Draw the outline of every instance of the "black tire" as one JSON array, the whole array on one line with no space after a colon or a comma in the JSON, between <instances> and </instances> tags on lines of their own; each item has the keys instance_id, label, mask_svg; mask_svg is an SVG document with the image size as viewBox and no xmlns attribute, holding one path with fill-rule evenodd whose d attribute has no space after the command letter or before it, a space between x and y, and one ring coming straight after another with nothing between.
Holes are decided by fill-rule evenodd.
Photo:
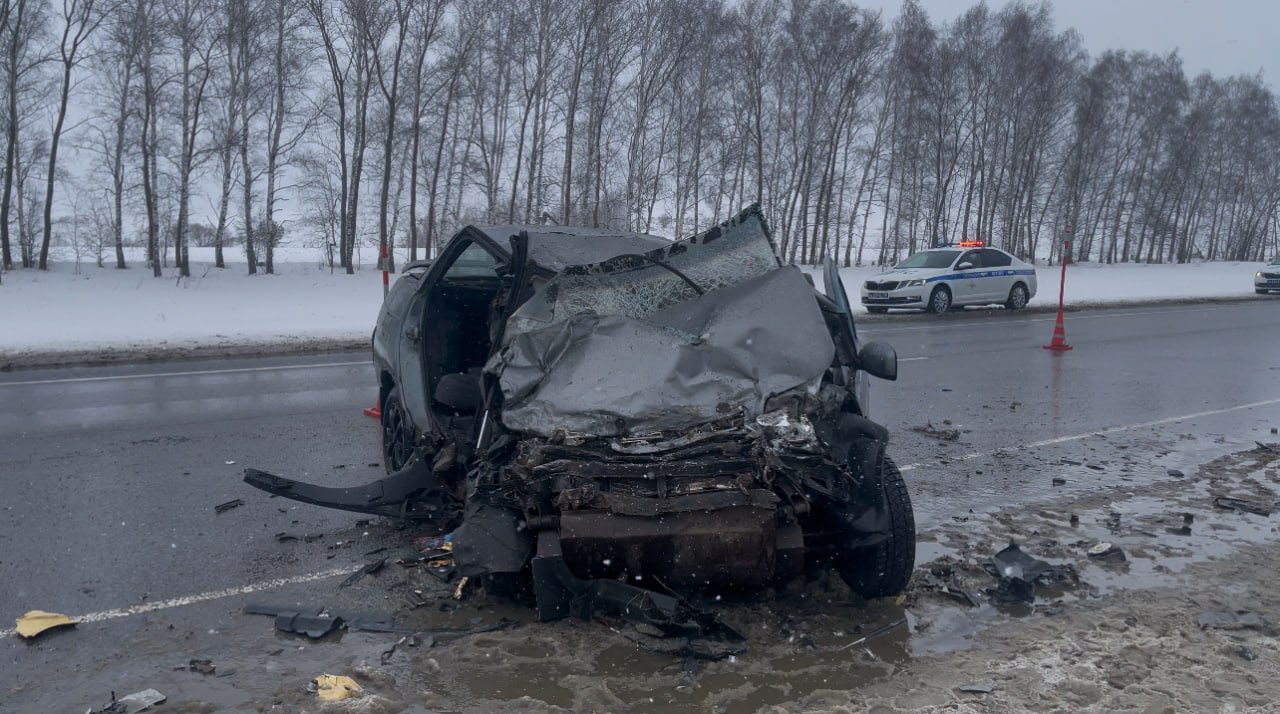
<instances>
[{"instance_id":1,"label":"black tire","mask_svg":"<svg viewBox=\"0 0 1280 714\"><path fill-rule=\"evenodd\" d=\"M887 502L890 521L890 536L876 545L861 549L839 560L838 572L852 591L867 599L897 595L904 590L914 569L916 541L914 515L906 485L899 470L887 455L883 460L881 483Z\"/></svg>"},{"instance_id":2,"label":"black tire","mask_svg":"<svg viewBox=\"0 0 1280 714\"><path fill-rule=\"evenodd\" d=\"M952 306L952 295L949 289L945 286L939 286L930 294L930 298L926 310L936 314L942 314L948 312Z\"/></svg>"},{"instance_id":3,"label":"black tire","mask_svg":"<svg viewBox=\"0 0 1280 714\"><path fill-rule=\"evenodd\" d=\"M382 401L381 408L382 446L385 471L389 474L399 470L408 462L414 452L415 436L414 429L402 402L398 386L394 386Z\"/></svg>"},{"instance_id":4,"label":"black tire","mask_svg":"<svg viewBox=\"0 0 1280 714\"><path fill-rule=\"evenodd\" d=\"M1268 290L1262 289L1255 289L1256 294L1268 294L1269 292Z\"/></svg>"},{"instance_id":5,"label":"black tire","mask_svg":"<svg viewBox=\"0 0 1280 714\"><path fill-rule=\"evenodd\" d=\"M1011 289L1009 296L1004 306L1010 310L1018 310L1024 308L1029 300L1029 293L1025 285L1021 283L1016 283Z\"/></svg>"},{"instance_id":6,"label":"black tire","mask_svg":"<svg viewBox=\"0 0 1280 714\"><path fill-rule=\"evenodd\" d=\"M888 307L879 307L867 306L867 311L872 314L884 314L888 312Z\"/></svg>"}]
</instances>

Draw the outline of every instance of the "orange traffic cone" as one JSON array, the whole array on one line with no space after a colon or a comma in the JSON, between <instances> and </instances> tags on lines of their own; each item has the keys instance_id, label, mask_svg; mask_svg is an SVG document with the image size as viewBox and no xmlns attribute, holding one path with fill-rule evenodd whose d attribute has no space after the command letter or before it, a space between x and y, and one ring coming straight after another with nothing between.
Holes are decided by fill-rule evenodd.
<instances>
[{"instance_id":1,"label":"orange traffic cone","mask_svg":"<svg viewBox=\"0 0 1280 714\"><path fill-rule=\"evenodd\" d=\"M380 395L375 401L375 406L363 409L364 415L376 419L380 419L381 415L380 402Z\"/></svg>"},{"instance_id":2,"label":"orange traffic cone","mask_svg":"<svg viewBox=\"0 0 1280 714\"><path fill-rule=\"evenodd\" d=\"M1050 344L1042 346L1045 350L1064 351L1074 349L1065 342L1065 331L1062 307L1059 308L1052 338Z\"/></svg>"}]
</instances>

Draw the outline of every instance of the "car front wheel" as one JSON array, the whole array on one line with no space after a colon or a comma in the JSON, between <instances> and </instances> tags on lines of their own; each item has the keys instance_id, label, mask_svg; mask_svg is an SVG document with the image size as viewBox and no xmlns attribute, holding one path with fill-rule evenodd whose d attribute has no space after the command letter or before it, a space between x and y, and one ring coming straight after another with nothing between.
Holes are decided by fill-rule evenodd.
<instances>
[{"instance_id":1,"label":"car front wheel","mask_svg":"<svg viewBox=\"0 0 1280 714\"><path fill-rule=\"evenodd\" d=\"M846 552L836 560L837 570L850 589L866 599L893 596L905 589L914 568L916 542L914 516L906 484L896 464L886 455L881 466L880 481L888 511L889 531L884 539L875 545Z\"/></svg>"},{"instance_id":2,"label":"car front wheel","mask_svg":"<svg viewBox=\"0 0 1280 714\"><path fill-rule=\"evenodd\" d=\"M932 292L927 309L928 311L937 314L947 313L952 308L952 296L948 288L944 286L939 286Z\"/></svg>"},{"instance_id":3,"label":"car front wheel","mask_svg":"<svg viewBox=\"0 0 1280 714\"><path fill-rule=\"evenodd\" d=\"M1019 283L1013 286L1005 304L1006 308L1010 310L1018 310L1026 307L1029 299L1027 288L1023 284Z\"/></svg>"},{"instance_id":4,"label":"car front wheel","mask_svg":"<svg viewBox=\"0 0 1280 714\"><path fill-rule=\"evenodd\" d=\"M413 428L403 404L397 384L392 388L381 405L382 446L385 471L390 474L398 471L406 465L412 456L414 447L414 437Z\"/></svg>"}]
</instances>

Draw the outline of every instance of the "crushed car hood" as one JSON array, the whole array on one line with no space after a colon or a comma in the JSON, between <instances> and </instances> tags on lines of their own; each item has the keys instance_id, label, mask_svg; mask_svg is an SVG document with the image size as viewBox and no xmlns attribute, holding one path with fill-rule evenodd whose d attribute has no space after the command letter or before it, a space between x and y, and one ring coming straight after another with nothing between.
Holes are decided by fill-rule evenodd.
<instances>
[{"instance_id":1,"label":"crushed car hood","mask_svg":"<svg viewBox=\"0 0 1280 714\"><path fill-rule=\"evenodd\" d=\"M498 377L503 396L502 423L509 430L547 437L560 430L587 436L628 436L696 426L740 412L750 419L771 410L774 399L815 393L836 351L811 285L796 267L780 267L758 212L748 212L729 225L641 256L621 256L597 265L568 268L545 285L510 319L502 348L485 368Z\"/></svg>"}]
</instances>

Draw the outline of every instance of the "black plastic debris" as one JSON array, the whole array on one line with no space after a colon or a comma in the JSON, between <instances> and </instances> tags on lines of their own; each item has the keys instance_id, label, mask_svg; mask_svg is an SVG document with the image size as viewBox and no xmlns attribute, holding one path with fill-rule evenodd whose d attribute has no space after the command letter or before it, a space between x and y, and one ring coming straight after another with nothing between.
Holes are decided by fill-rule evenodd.
<instances>
[{"instance_id":1,"label":"black plastic debris","mask_svg":"<svg viewBox=\"0 0 1280 714\"><path fill-rule=\"evenodd\" d=\"M1122 549L1109 542L1099 542L1088 549L1087 554L1092 559L1103 562L1125 562L1127 559Z\"/></svg>"},{"instance_id":2,"label":"black plastic debris","mask_svg":"<svg viewBox=\"0 0 1280 714\"><path fill-rule=\"evenodd\" d=\"M285 612L277 615L275 619L275 627L277 631L304 635L312 639L320 639L338 630L343 624L343 619L334 617L305 615L294 612Z\"/></svg>"},{"instance_id":3,"label":"black plastic debris","mask_svg":"<svg viewBox=\"0 0 1280 714\"><path fill-rule=\"evenodd\" d=\"M341 588L349 587L368 575L376 573L384 567L387 561L387 557L383 557L368 563L344 580L339 586Z\"/></svg>"},{"instance_id":4,"label":"black plastic debris","mask_svg":"<svg viewBox=\"0 0 1280 714\"><path fill-rule=\"evenodd\" d=\"M1267 629L1271 623L1262 616L1244 611L1230 612L1222 612L1208 611L1200 614L1197 619L1197 623L1201 629L1238 630L1251 629Z\"/></svg>"},{"instance_id":5,"label":"black plastic debris","mask_svg":"<svg viewBox=\"0 0 1280 714\"><path fill-rule=\"evenodd\" d=\"M1167 475L1174 478L1182 478L1186 475L1182 471L1178 469L1173 469L1171 468L1167 470Z\"/></svg>"},{"instance_id":6,"label":"black plastic debris","mask_svg":"<svg viewBox=\"0 0 1280 714\"><path fill-rule=\"evenodd\" d=\"M1241 645L1235 650L1235 654L1246 661L1254 661L1256 658L1256 654L1248 646Z\"/></svg>"},{"instance_id":7,"label":"black plastic debris","mask_svg":"<svg viewBox=\"0 0 1280 714\"><path fill-rule=\"evenodd\" d=\"M208 659L197 659L193 658L189 662L186 668L190 671L206 675L216 674L217 667Z\"/></svg>"},{"instance_id":8,"label":"black plastic debris","mask_svg":"<svg viewBox=\"0 0 1280 714\"><path fill-rule=\"evenodd\" d=\"M1067 482L1065 478L1058 477L1054 477L1052 480L1052 486L1064 486Z\"/></svg>"},{"instance_id":9,"label":"black plastic debris","mask_svg":"<svg viewBox=\"0 0 1280 714\"><path fill-rule=\"evenodd\" d=\"M1192 530L1190 526L1186 525L1182 525L1177 527L1169 527L1165 529L1166 533L1177 536L1187 537L1192 535Z\"/></svg>"},{"instance_id":10,"label":"black plastic debris","mask_svg":"<svg viewBox=\"0 0 1280 714\"><path fill-rule=\"evenodd\" d=\"M387 665L399 647L417 647L420 643L419 637L413 635L407 635L402 637L388 649L380 653L380 661L383 666Z\"/></svg>"},{"instance_id":11,"label":"black plastic debris","mask_svg":"<svg viewBox=\"0 0 1280 714\"><path fill-rule=\"evenodd\" d=\"M1070 564L1054 565L1026 554L1017 544L1011 544L999 552L983 566L987 572L998 579L998 586L989 592L994 600L1002 602L1033 602L1035 598L1035 587L1037 583L1044 584L1066 581L1076 582L1078 578L1074 567Z\"/></svg>"},{"instance_id":12,"label":"black plastic debris","mask_svg":"<svg viewBox=\"0 0 1280 714\"><path fill-rule=\"evenodd\" d=\"M1215 498L1213 502L1214 506L1221 509L1254 514L1266 517L1269 517L1274 511L1274 507L1257 502L1239 498L1224 496L1220 496Z\"/></svg>"},{"instance_id":13,"label":"black plastic debris","mask_svg":"<svg viewBox=\"0 0 1280 714\"><path fill-rule=\"evenodd\" d=\"M244 505L244 501L238 498L216 505L214 508L215 514L220 514L238 507Z\"/></svg>"},{"instance_id":14,"label":"black plastic debris","mask_svg":"<svg viewBox=\"0 0 1280 714\"><path fill-rule=\"evenodd\" d=\"M988 680L959 685L955 688L962 693L971 693L988 694L993 693L998 686L992 681Z\"/></svg>"},{"instance_id":15,"label":"black plastic debris","mask_svg":"<svg viewBox=\"0 0 1280 714\"><path fill-rule=\"evenodd\" d=\"M358 631L411 633L418 637L428 634L438 637L462 636L497 631L510 627L513 623L503 618L489 625L480 625L470 628L417 628L412 630L397 625L388 611L363 611L292 604L278 604L258 602L248 602L241 611L245 614L274 616L276 629L280 631L301 634L317 639L339 629Z\"/></svg>"}]
</instances>

